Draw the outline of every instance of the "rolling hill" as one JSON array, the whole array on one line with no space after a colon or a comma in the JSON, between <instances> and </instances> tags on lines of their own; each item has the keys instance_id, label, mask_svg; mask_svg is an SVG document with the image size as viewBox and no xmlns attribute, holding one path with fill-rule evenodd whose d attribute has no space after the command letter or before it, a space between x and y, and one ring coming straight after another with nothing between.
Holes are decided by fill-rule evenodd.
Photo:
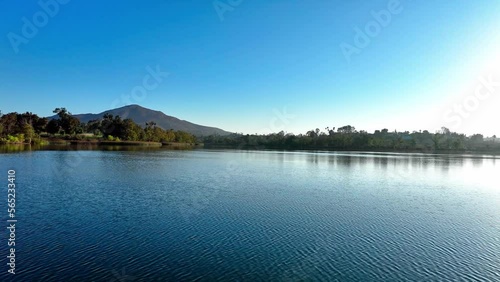
<instances>
[{"instance_id":1,"label":"rolling hill","mask_svg":"<svg viewBox=\"0 0 500 282\"><path fill-rule=\"evenodd\" d=\"M101 119L104 114L118 115L124 119L129 118L138 124L144 127L146 122L154 121L158 126L166 130L171 129L185 131L198 136L204 135L203 136L215 134L220 135L227 135L231 133L218 128L200 125L196 124L167 115L160 111L157 111L145 108L138 105L129 105L123 107L109 110L96 114L74 114L73 116L77 118L82 122L86 123L91 120ZM58 118L54 116L50 118Z\"/></svg>"}]
</instances>

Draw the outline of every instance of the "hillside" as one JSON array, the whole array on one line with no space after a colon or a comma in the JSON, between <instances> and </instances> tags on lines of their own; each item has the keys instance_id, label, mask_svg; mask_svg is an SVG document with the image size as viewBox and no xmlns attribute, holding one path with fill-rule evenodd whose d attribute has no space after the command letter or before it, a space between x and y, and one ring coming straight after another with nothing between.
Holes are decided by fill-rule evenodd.
<instances>
[{"instance_id":1,"label":"hillside","mask_svg":"<svg viewBox=\"0 0 500 282\"><path fill-rule=\"evenodd\" d=\"M77 118L82 122L86 123L91 120L101 119L104 114L118 115L124 119L129 118L138 124L144 127L146 122L154 121L160 127L167 130L170 129L185 131L198 136L205 136L215 134L222 135L226 135L231 133L218 128L200 125L196 124L167 115L160 111L157 111L145 108L138 105L129 105L120 108L109 110L96 114L76 114L72 116ZM54 116L50 118L57 118Z\"/></svg>"}]
</instances>

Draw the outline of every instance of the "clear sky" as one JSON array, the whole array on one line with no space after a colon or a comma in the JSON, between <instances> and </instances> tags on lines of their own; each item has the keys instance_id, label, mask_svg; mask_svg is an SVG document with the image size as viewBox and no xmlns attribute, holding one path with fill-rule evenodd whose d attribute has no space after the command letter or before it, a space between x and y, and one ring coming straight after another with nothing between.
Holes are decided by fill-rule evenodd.
<instances>
[{"instance_id":1,"label":"clear sky","mask_svg":"<svg viewBox=\"0 0 500 282\"><path fill-rule=\"evenodd\" d=\"M336 1L332 0L233 0L107 1L57 0L30 1L0 0L0 111L30 111L43 116L51 115L54 108L63 106L73 113L95 113L127 104L139 104L191 122L218 127L229 131L256 133L284 130L288 132L303 133L314 128L337 127L349 124L368 131L385 128L401 131L427 129L433 131L443 126L469 134L480 132L490 136L500 132L500 0L475 1L357 0ZM158 68L160 72L157 82L148 73Z\"/></svg>"}]
</instances>

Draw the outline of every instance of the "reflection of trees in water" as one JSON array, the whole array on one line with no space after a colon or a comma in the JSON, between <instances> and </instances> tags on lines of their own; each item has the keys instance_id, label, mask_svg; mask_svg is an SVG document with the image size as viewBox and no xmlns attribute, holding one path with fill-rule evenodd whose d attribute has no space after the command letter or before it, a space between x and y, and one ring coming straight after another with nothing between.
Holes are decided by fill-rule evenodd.
<instances>
[{"instance_id":1,"label":"reflection of trees in water","mask_svg":"<svg viewBox=\"0 0 500 282\"><path fill-rule=\"evenodd\" d=\"M473 166L475 167L479 167L483 165L483 163L484 159L482 158L473 158L472 161Z\"/></svg>"},{"instance_id":2,"label":"reflection of trees in water","mask_svg":"<svg viewBox=\"0 0 500 282\"><path fill-rule=\"evenodd\" d=\"M410 159L411 164L412 168L421 168L426 169L431 164L432 160L432 159L427 157L421 156L415 156Z\"/></svg>"},{"instance_id":3,"label":"reflection of trees in water","mask_svg":"<svg viewBox=\"0 0 500 282\"><path fill-rule=\"evenodd\" d=\"M285 161L285 157L283 152L275 152L277 153L272 153L268 154L274 162L275 161L276 161L280 163L280 164L284 162Z\"/></svg>"},{"instance_id":4,"label":"reflection of trees in water","mask_svg":"<svg viewBox=\"0 0 500 282\"><path fill-rule=\"evenodd\" d=\"M310 153L312 154L307 154L306 159L309 162L314 164L318 164L318 154L314 153Z\"/></svg>"},{"instance_id":5,"label":"reflection of trees in water","mask_svg":"<svg viewBox=\"0 0 500 282\"><path fill-rule=\"evenodd\" d=\"M389 161L388 157L374 157L374 161L377 166L377 167L381 168L385 168L386 169L389 163Z\"/></svg>"},{"instance_id":6,"label":"reflection of trees in water","mask_svg":"<svg viewBox=\"0 0 500 282\"><path fill-rule=\"evenodd\" d=\"M19 152L28 151L32 150L32 146L23 144L18 144L20 145L14 144L8 144L4 145L0 145L0 153L10 153Z\"/></svg>"},{"instance_id":7,"label":"reflection of trees in water","mask_svg":"<svg viewBox=\"0 0 500 282\"><path fill-rule=\"evenodd\" d=\"M345 155L341 155L343 156L337 156L337 164L340 165L344 166L349 167L351 166L353 162L353 158L351 156Z\"/></svg>"}]
</instances>

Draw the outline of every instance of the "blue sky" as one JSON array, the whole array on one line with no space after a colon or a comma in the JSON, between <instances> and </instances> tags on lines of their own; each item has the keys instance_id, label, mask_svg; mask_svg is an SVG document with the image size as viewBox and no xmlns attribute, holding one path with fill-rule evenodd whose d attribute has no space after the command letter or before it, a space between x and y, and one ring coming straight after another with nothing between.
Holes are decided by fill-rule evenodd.
<instances>
[{"instance_id":1,"label":"blue sky","mask_svg":"<svg viewBox=\"0 0 500 282\"><path fill-rule=\"evenodd\" d=\"M384 128L412 131L422 129L435 130L443 126L470 134L477 132L500 135L500 87L493 88L488 98L479 99L461 115L452 106L470 103L479 77L499 74L500 64L500 2L495 0L473 1L427 1L403 0L341 1L311 0L267 1L262 0L136 1L47 1L50 14L36 1L5 1L0 1L1 34L0 49L0 108L3 112L28 111L48 116L54 108L64 106L74 113L96 113L129 103L138 104L193 122L245 133L260 133L283 130L301 134L312 128L338 127L349 124L369 131ZM148 74L147 67L169 73L151 87L144 93L138 92ZM357 28L370 39L368 44L356 45ZM347 57L341 46L357 47L357 52ZM28 34L24 18L38 29ZM378 22L374 14L391 15Z\"/></svg>"}]
</instances>

